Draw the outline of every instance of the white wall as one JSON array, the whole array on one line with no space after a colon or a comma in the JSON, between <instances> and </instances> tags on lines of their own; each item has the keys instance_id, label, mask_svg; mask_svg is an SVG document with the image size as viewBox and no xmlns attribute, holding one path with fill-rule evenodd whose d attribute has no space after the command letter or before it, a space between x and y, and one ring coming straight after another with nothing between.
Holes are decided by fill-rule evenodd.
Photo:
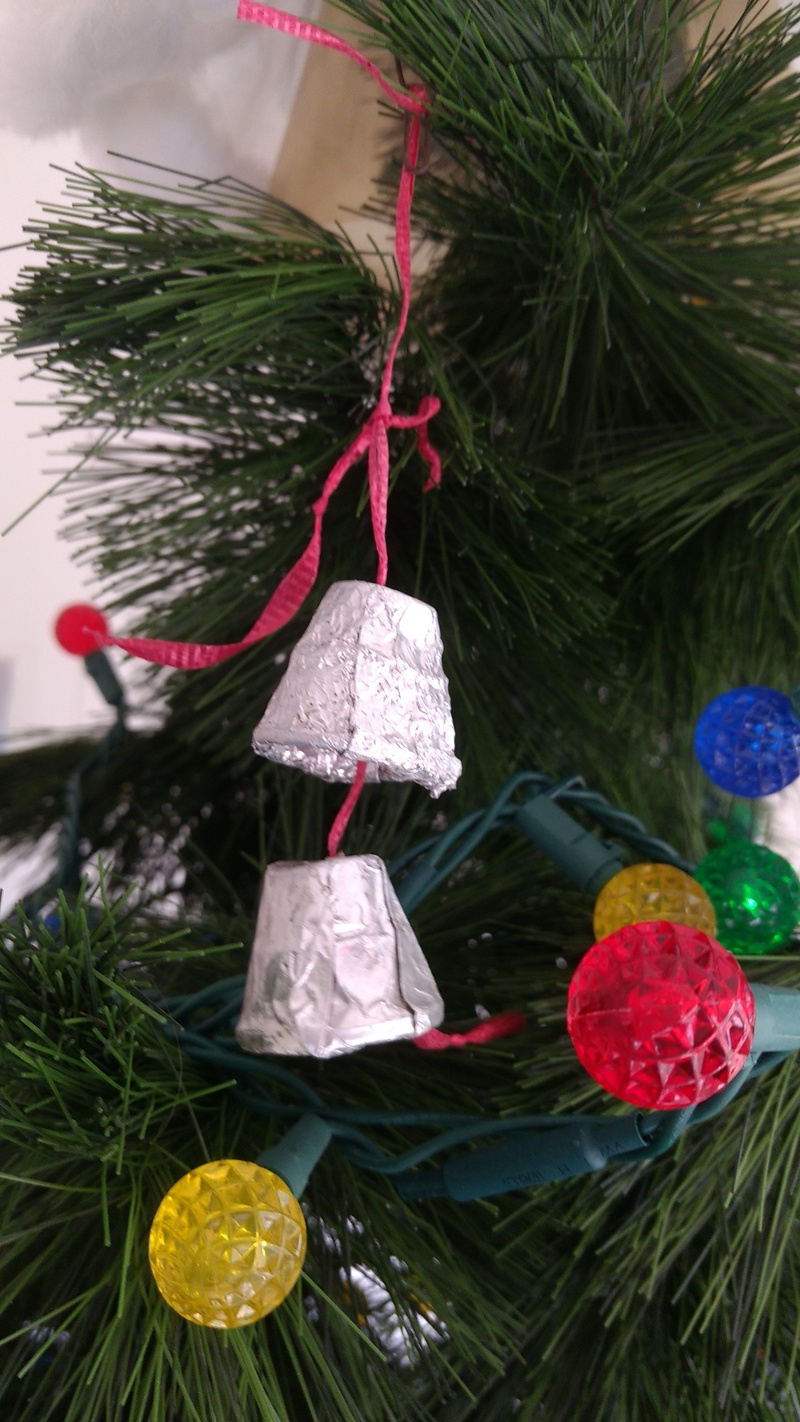
<instances>
[{"instance_id":1,"label":"white wall","mask_svg":"<svg viewBox=\"0 0 800 1422\"><path fill-rule=\"evenodd\" d=\"M56 646L50 631L54 617L64 604L87 597L83 578L69 560L66 546L57 540L58 502L50 498L23 518L26 510L55 480L43 472L55 462L40 431L51 417L47 410L21 402L41 401L47 393L40 383L22 379L29 365L7 356L0 360L0 530L21 519L13 529L0 537L0 733L5 737L36 728L60 728L85 725L97 719L99 698L79 659L69 657ZM20 242L24 223L36 214L37 201L57 198L62 188L63 175L52 170L51 164L71 165L81 152L76 140L66 136L36 141L0 131L0 246ZM7 293L26 254L20 250L0 251L0 291ZM8 320L13 309L5 303L0 306L0 319Z\"/></svg>"},{"instance_id":2,"label":"white wall","mask_svg":"<svg viewBox=\"0 0 800 1422\"><path fill-rule=\"evenodd\" d=\"M209 178L230 173L267 188L282 146L310 46L235 18L235 0L148 0L141 10L108 14L105 0L71 0L55 21L48 5L20 6L17 0L0 0L0 247L21 242L24 223L37 213L37 203L60 198L65 177L50 165L73 166L77 160L118 173L127 165L106 155L109 148ZM0 745L23 732L81 726L104 719L107 712L78 660L69 657L52 642L51 621L64 604L91 595L57 537L58 499L48 499L0 539ZM19 402L45 400L50 391L42 382L23 381L24 364L9 357L0 360L0 531L19 518L55 479L43 477L43 470L65 467L65 460L39 432L54 418L48 408L30 408ZM0 293L8 291L28 253L0 251ZM314 18L320 0L288 0L284 7ZM46 133L35 140L17 133ZM9 307L1 307L0 319L8 319Z\"/></svg>"},{"instance_id":3,"label":"white wall","mask_svg":"<svg viewBox=\"0 0 800 1422\"><path fill-rule=\"evenodd\" d=\"M0 249L0 288L6 294L31 255L19 249L25 223L37 215L38 203L60 199L65 178L52 165L70 168L78 161L113 172L124 170L124 162L104 156L108 148L212 178L231 172L266 189L283 143L309 47L258 27L235 22L235 0L182 0L180 37L174 75L167 70L153 83L144 42L138 69L114 25L91 27L91 14L106 0L69 0L56 25L49 6L21 6L18 0L0 0ZM104 724L110 713L78 659L66 655L54 642L51 625L62 606L77 600L100 601L58 537L60 497L40 499L67 464L63 450L41 434L55 413L44 404L50 392L44 383L24 378L31 366L7 355L0 365L0 751L45 736ZM21 864L0 859L3 913L43 876L40 851ZM140 20L175 11L171 0L149 0ZM314 18L320 0L289 0L286 7ZM111 62L127 66L122 94L117 88ZM58 113L70 112L75 127L64 132ZM128 687L136 667L119 659ZM107 65L96 50L104 35L109 49ZM88 52L80 26L92 28L93 40ZM9 320L12 308L0 302L0 320Z\"/></svg>"}]
</instances>

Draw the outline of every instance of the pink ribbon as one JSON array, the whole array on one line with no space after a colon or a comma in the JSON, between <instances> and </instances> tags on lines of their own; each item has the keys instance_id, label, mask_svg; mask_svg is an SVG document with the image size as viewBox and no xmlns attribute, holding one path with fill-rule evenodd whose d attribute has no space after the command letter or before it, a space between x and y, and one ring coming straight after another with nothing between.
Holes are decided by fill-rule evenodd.
<instances>
[{"instance_id":1,"label":"pink ribbon","mask_svg":"<svg viewBox=\"0 0 800 1422\"><path fill-rule=\"evenodd\" d=\"M378 558L376 582L385 586L388 564L386 541L389 463L388 430L416 428L418 449L430 469L424 492L436 486L441 480L441 462L428 437L428 421L440 410L440 400L430 395L421 399L416 415L395 415L389 397L395 359L408 319L411 282L410 216L420 147L421 122L427 117L428 105L424 88L414 84L407 93L390 85L375 65L342 39L325 30L270 6L240 0L236 17L333 50L350 58L374 79L386 95L411 116L395 212L395 253L401 288L401 310L385 363L378 401L355 438L332 468L312 509L314 520L312 536L303 554L278 585L256 622L239 642L227 644L190 644L155 639L98 637L98 644L115 645L140 659L189 670L211 666L235 654L285 625L301 606L316 580L321 550L322 521L330 499L349 469L366 453L372 529ZM428 1051L482 1044L521 1031L527 1021L522 1013L507 1012L483 1021L465 1033L446 1034L434 1029L412 1040L417 1047ZM329 855L334 857L364 783L366 764L358 761L353 783L331 826L327 846Z\"/></svg>"},{"instance_id":2,"label":"pink ribbon","mask_svg":"<svg viewBox=\"0 0 800 1422\"><path fill-rule=\"evenodd\" d=\"M346 797L336 815L330 829L327 842L327 852L330 857L335 857L338 851L340 843L364 784L367 765L362 761L358 761L352 783Z\"/></svg>"},{"instance_id":3,"label":"pink ribbon","mask_svg":"<svg viewBox=\"0 0 800 1422\"><path fill-rule=\"evenodd\" d=\"M407 112L423 117L427 114L427 105L424 99L398 89L387 81L378 67L345 41L332 33L317 26L266 4L254 3L250 0L240 0L237 12L237 18L265 26L294 37L337 51L357 63L359 67L370 75L388 97Z\"/></svg>"},{"instance_id":4,"label":"pink ribbon","mask_svg":"<svg viewBox=\"0 0 800 1422\"><path fill-rule=\"evenodd\" d=\"M348 56L373 77L387 95L410 115L404 160L395 212L395 253L401 288L401 306L397 326L388 351L377 403L350 445L334 464L312 509L314 522L311 538L304 552L278 585L255 623L239 642L224 644L197 644L145 638L97 637L98 645L114 645L140 659L185 670L205 668L221 662L283 627L299 609L316 581L320 558L323 517L329 502L348 470L366 454L371 521L377 556L376 583L385 586L388 569L386 534L389 475L389 429L416 429L418 450L430 469L425 492L437 485L441 478L441 462L428 437L428 421L440 410L440 401L435 396L423 396L415 415L395 415L389 400L395 358L406 326L410 300L411 274L410 218L422 123L428 112L424 88L415 84L407 93L388 83L375 65L342 39L321 28L272 7L240 0L237 17L325 47Z\"/></svg>"},{"instance_id":5,"label":"pink ribbon","mask_svg":"<svg viewBox=\"0 0 800 1422\"><path fill-rule=\"evenodd\" d=\"M412 1039L414 1045L423 1050L434 1051L483 1045L499 1038L515 1034L522 1030L526 1024L526 1019L523 1013L511 1011L488 1018L466 1032L449 1034L433 1029Z\"/></svg>"}]
</instances>

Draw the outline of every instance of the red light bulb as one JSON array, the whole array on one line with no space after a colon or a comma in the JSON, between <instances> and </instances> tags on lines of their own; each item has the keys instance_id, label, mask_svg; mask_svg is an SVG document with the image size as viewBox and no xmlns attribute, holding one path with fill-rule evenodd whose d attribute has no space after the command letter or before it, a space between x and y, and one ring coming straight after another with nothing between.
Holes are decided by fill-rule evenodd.
<instances>
[{"instance_id":1,"label":"red light bulb","mask_svg":"<svg viewBox=\"0 0 800 1422\"><path fill-rule=\"evenodd\" d=\"M750 1050L755 1014L753 995L736 959L709 936L688 926L660 920L625 926L591 946L572 976L568 994L567 1025L579 1062L605 1090L633 1106L672 1110L695 1105L723 1089L742 1068Z\"/></svg>"},{"instance_id":2,"label":"red light bulb","mask_svg":"<svg viewBox=\"0 0 800 1422\"><path fill-rule=\"evenodd\" d=\"M63 609L54 625L54 633L56 640L63 650L73 655L84 657L98 649L99 645L97 635L106 636L108 629L106 619L99 610L88 604L74 604Z\"/></svg>"}]
</instances>

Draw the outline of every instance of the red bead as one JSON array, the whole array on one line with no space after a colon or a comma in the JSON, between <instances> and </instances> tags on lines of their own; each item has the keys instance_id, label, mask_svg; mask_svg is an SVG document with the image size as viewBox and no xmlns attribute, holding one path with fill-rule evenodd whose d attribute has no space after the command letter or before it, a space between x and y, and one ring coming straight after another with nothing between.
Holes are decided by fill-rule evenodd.
<instances>
[{"instance_id":1,"label":"red bead","mask_svg":"<svg viewBox=\"0 0 800 1422\"><path fill-rule=\"evenodd\" d=\"M742 1068L750 1050L755 1013L753 995L735 957L700 930L662 920L625 926L591 946L572 976L568 994L567 1025L579 1062L604 1089L633 1106L674 1110L696 1104L722 1090Z\"/></svg>"},{"instance_id":2,"label":"red bead","mask_svg":"<svg viewBox=\"0 0 800 1422\"><path fill-rule=\"evenodd\" d=\"M99 649L98 637L92 634L106 635L108 630L106 620L100 611L88 604L76 604L66 607L59 615L54 626L55 639L64 650L74 655L83 657Z\"/></svg>"}]
</instances>

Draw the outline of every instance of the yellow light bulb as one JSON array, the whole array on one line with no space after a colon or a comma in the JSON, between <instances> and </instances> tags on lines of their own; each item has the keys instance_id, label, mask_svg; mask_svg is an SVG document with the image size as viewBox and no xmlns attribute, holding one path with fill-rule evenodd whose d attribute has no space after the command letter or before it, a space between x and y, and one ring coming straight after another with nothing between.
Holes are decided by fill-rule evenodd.
<instances>
[{"instance_id":1,"label":"yellow light bulb","mask_svg":"<svg viewBox=\"0 0 800 1422\"><path fill-rule=\"evenodd\" d=\"M645 921L662 920L694 927L713 937L716 932L716 920L712 903L699 883L683 871L666 864L637 864L623 869L606 883L597 898L594 909L594 936L598 941L623 926Z\"/></svg>"},{"instance_id":2,"label":"yellow light bulb","mask_svg":"<svg viewBox=\"0 0 800 1422\"><path fill-rule=\"evenodd\" d=\"M211 1328L231 1329L255 1322L280 1305L299 1277L306 1251L306 1225L300 1206L284 1182L271 1171L252 1162L228 1159L206 1163L184 1175L165 1195L153 1219L149 1240L149 1262L157 1287L167 1303L185 1319Z\"/></svg>"}]
</instances>

